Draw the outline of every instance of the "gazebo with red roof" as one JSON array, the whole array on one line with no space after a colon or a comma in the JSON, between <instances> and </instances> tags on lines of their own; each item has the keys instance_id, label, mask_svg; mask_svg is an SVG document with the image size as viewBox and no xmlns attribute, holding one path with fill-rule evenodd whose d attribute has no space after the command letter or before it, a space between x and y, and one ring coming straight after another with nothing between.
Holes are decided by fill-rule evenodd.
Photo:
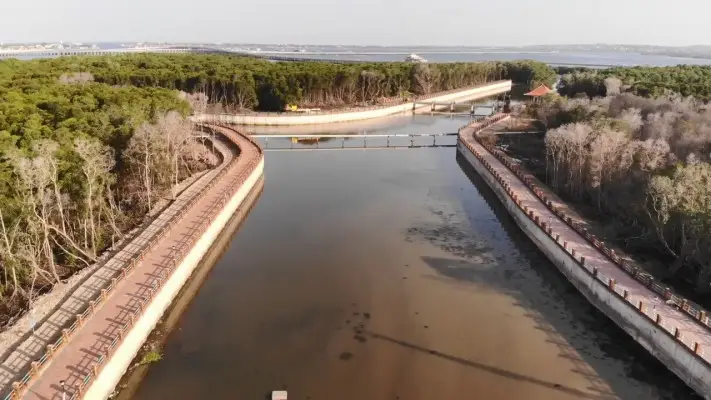
<instances>
[{"instance_id":1,"label":"gazebo with red roof","mask_svg":"<svg viewBox=\"0 0 711 400\"><path fill-rule=\"evenodd\" d=\"M524 94L525 96L529 96L535 99L537 99L547 95L553 92L553 90L549 88L545 85L540 85L540 86L533 90L529 92Z\"/></svg>"}]
</instances>

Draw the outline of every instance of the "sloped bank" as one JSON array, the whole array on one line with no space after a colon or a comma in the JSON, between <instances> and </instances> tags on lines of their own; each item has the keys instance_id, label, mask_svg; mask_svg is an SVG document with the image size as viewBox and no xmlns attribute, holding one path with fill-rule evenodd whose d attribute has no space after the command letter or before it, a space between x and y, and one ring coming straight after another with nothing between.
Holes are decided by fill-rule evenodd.
<instances>
[{"instance_id":1,"label":"sloped bank","mask_svg":"<svg viewBox=\"0 0 711 400\"><path fill-rule=\"evenodd\" d=\"M346 111L338 110L330 112L307 114L281 113L261 113L232 115L228 114L197 114L191 117L196 122L229 124L236 125L300 125L355 121L382 117L425 108L432 108L431 103L438 103L456 101L463 101L480 99L510 91L512 87L512 81L507 80L488 83L482 85L429 95L412 102L403 103L391 106L381 106L363 110Z\"/></svg>"},{"instance_id":2,"label":"sloped bank","mask_svg":"<svg viewBox=\"0 0 711 400\"><path fill-rule=\"evenodd\" d=\"M224 196L223 205L217 208L202 232L197 232L196 239L190 248L186 249L182 260L177 260L174 270L154 293L151 300L145 304L141 313L136 317L132 327L123 334L122 339L81 397L87 399L105 399L109 397L118 383L129 367L132 361L163 315L170 307L174 300L193 273L235 214L240 212L241 208L249 206L248 199L254 196L254 191L259 189L259 184L263 178L264 158L259 146L233 131L214 126L241 148L241 155L256 154L245 169L241 171L232 171L233 176L226 175L221 178L230 181L222 192ZM243 146L254 146L257 152L245 152Z\"/></svg>"},{"instance_id":3,"label":"sloped bank","mask_svg":"<svg viewBox=\"0 0 711 400\"><path fill-rule=\"evenodd\" d=\"M705 312L685 308L685 302L676 310L664 303L650 307L653 303L643 301L641 294L649 291L654 282L638 287L618 285L616 280L602 274L594 263L580 256L582 247L576 247L564 240L561 224L551 222L559 217L565 222L565 215L547 213L542 201L543 208L526 206L521 191L514 190L516 176L522 174L507 163L476 140L478 132L493 124L508 118L502 114L488 120L461 128L457 145L458 151L487 183L507 209L519 227L589 301L623 329L636 341L658 359L689 386L706 399L711 399L711 367L708 356L704 354L704 348L708 349L708 317ZM620 259L601 244L591 248L599 251L598 258L606 261ZM669 302L679 301L669 293L661 297ZM502 168L508 170L512 174L501 174ZM699 328L693 330L696 334L692 335L688 328ZM531 195L525 198L530 206ZM589 238L585 239L600 243L594 238ZM676 327L668 321L680 323ZM690 341L689 337L695 337L697 341ZM657 294L652 290L651 295Z\"/></svg>"}]
</instances>

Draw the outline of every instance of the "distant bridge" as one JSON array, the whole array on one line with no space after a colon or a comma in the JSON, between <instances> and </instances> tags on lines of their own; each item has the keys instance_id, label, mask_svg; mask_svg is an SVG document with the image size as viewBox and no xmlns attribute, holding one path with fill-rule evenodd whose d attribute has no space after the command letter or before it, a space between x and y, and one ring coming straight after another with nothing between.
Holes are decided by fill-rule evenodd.
<instances>
[{"instance_id":1,"label":"distant bridge","mask_svg":"<svg viewBox=\"0 0 711 400\"><path fill-rule=\"evenodd\" d=\"M72 56L118 55L142 53L166 53L170 54L189 53L229 54L241 54L217 48L205 47L181 46L169 46L167 47L143 48L96 49L47 49L25 50L0 50L0 58L33 57L49 57Z\"/></svg>"},{"instance_id":2,"label":"distant bridge","mask_svg":"<svg viewBox=\"0 0 711 400\"><path fill-rule=\"evenodd\" d=\"M143 53L186 54L200 53L203 54L223 54L262 59L274 61L309 62L315 62L313 61L345 64L352 63L360 63L364 61L343 60L331 59L311 59L278 55L260 54L248 52L243 52L213 47L191 46L171 46L167 47L139 48L101 49L47 49L25 50L0 50L0 59L5 59L23 57L34 57L39 58L69 56L90 56L113 55L121 55Z\"/></svg>"}]
</instances>

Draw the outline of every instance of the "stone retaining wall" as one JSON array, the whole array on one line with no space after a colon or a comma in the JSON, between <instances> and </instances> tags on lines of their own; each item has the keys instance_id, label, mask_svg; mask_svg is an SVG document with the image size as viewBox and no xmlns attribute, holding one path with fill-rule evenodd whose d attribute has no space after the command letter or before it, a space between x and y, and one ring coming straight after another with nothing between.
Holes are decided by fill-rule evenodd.
<instances>
[{"instance_id":1,"label":"stone retaining wall","mask_svg":"<svg viewBox=\"0 0 711 400\"><path fill-rule=\"evenodd\" d=\"M678 328L664 325L659 315L653 317L642 302L635 304L631 303L627 291L616 287L614 279L604 276L587 265L584 258L576 257L575 251L557 235L531 210L524 206L506 181L468 140L471 136L478 140L478 132L493 124L508 117L504 115L498 115L490 119L461 129L457 147L459 151L494 191L522 230L588 300L616 323L692 388L707 399L711 399L711 364L703 355L703 350L699 344L685 341ZM547 207L582 235L597 249L622 269L635 276L635 271L628 271L620 258L595 237L572 225L572 221L558 209L553 209L551 203L523 172L495 149L479 142L480 149L493 155L521 179ZM689 302L671 294L668 288L662 287L664 296L668 301L680 303L680 310L688 314L704 326L708 326L708 318L705 311L689 308ZM655 292L662 291L655 287L653 281L646 286Z\"/></svg>"}]
</instances>

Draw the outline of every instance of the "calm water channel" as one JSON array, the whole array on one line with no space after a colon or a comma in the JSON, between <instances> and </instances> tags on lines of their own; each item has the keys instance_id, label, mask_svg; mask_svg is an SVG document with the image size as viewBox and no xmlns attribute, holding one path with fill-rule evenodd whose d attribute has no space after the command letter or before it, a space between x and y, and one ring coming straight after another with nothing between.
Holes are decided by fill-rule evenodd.
<instances>
[{"instance_id":1,"label":"calm water channel","mask_svg":"<svg viewBox=\"0 0 711 400\"><path fill-rule=\"evenodd\" d=\"M516 226L485 184L457 158L455 148L434 149L299 151L267 152L264 193L237 232L227 238L226 246L167 339L163 360L150 366L132 399L265 399L270 390L288 388L290 399L357 400L400 399L693 399L691 391L585 301ZM454 132L465 120L420 116L390 119L368 127L368 132Z\"/></svg>"}]
</instances>

